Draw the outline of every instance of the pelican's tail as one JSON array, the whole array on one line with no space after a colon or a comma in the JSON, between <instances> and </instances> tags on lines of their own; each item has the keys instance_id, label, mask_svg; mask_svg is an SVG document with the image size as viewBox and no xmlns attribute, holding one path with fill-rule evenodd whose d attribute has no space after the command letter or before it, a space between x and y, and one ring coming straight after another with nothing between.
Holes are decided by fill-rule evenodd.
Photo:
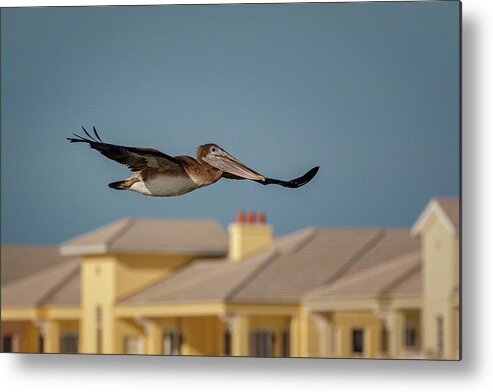
<instances>
[{"instance_id":1,"label":"pelican's tail","mask_svg":"<svg viewBox=\"0 0 493 392\"><path fill-rule=\"evenodd\" d=\"M108 184L109 187L113 189L122 190L126 190L130 189L133 184L140 181L138 177L134 175L124 180L113 182Z\"/></svg>"}]
</instances>

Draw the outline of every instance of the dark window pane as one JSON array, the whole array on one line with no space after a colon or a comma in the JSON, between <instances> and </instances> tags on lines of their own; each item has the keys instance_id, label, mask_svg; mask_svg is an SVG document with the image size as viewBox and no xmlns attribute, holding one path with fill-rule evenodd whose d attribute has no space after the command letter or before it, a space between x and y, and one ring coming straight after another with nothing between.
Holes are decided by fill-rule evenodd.
<instances>
[{"instance_id":1,"label":"dark window pane","mask_svg":"<svg viewBox=\"0 0 493 392\"><path fill-rule=\"evenodd\" d=\"M10 335L8 335L3 337L2 348L3 348L3 352L12 352L13 348L13 337Z\"/></svg>"},{"instance_id":2,"label":"dark window pane","mask_svg":"<svg viewBox=\"0 0 493 392\"><path fill-rule=\"evenodd\" d=\"M171 330L164 333L163 340L163 355L181 355L181 347L183 340L181 333L177 330Z\"/></svg>"},{"instance_id":3,"label":"dark window pane","mask_svg":"<svg viewBox=\"0 0 493 392\"><path fill-rule=\"evenodd\" d=\"M223 351L224 355L229 356L231 355L231 335L229 331L229 330L226 329L223 336Z\"/></svg>"},{"instance_id":4,"label":"dark window pane","mask_svg":"<svg viewBox=\"0 0 493 392\"><path fill-rule=\"evenodd\" d=\"M353 353L361 353L363 352L364 340L363 330L361 329L354 329L352 334L353 336L353 345L352 349Z\"/></svg>"},{"instance_id":5,"label":"dark window pane","mask_svg":"<svg viewBox=\"0 0 493 392\"><path fill-rule=\"evenodd\" d=\"M412 327L407 327L406 330L406 335L405 333L406 342L405 340L406 347L414 347L416 344L416 330Z\"/></svg>"},{"instance_id":6,"label":"dark window pane","mask_svg":"<svg viewBox=\"0 0 493 392\"><path fill-rule=\"evenodd\" d=\"M381 339L381 349L383 353L384 353L388 352L389 344L388 337L389 339L389 333L387 329L388 328L383 327L381 331L382 334Z\"/></svg>"},{"instance_id":7,"label":"dark window pane","mask_svg":"<svg viewBox=\"0 0 493 392\"><path fill-rule=\"evenodd\" d=\"M257 357L272 357L273 353L273 334L271 331L260 330L250 333L250 355Z\"/></svg>"},{"instance_id":8,"label":"dark window pane","mask_svg":"<svg viewBox=\"0 0 493 392\"><path fill-rule=\"evenodd\" d=\"M437 318L437 354L438 358L442 358L443 354L443 348L444 344L443 339L443 319L441 316Z\"/></svg>"},{"instance_id":9,"label":"dark window pane","mask_svg":"<svg viewBox=\"0 0 493 392\"><path fill-rule=\"evenodd\" d=\"M281 355L284 357L289 357L290 355L290 333L289 329L285 329L282 333L281 348Z\"/></svg>"},{"instance_id":10,"label":"dark window pane","mask_svg":"<svg viewBox=\"0 0 493 392\"><path fill-rule=\"evenodd\" d=\"M77 353L78 351L78 335L76 334L68 334L61 337L60 348L61 353Z\"/></svg>"},{"instance_id":11,"label":"dark window pane","mask_svg":"<svg viewBox=\"0 0 493 392\"><path fill-rule=\"evenodd\" d=\"M40 334L38 337L38 351L41 353L45 352L44 351L44 337Z\"/></svg>"}]
</instances>

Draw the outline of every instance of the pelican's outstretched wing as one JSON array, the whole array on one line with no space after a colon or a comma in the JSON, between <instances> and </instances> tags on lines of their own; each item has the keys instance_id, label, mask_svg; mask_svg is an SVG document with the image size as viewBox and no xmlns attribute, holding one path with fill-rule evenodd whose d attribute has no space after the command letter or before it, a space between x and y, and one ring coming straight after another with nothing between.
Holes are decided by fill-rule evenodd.
<instances>
[{"instance_id":1,"label":"pelican's outstretched wing","mask_svg":"<svg viewBox=\"0 0 493 392\"><path fill-rule=\"evenodd\" d=\"M87 138L74 134L75 138L66 138L72 143L82 142L89 144L91 148L95 149L108 158L125 165L131 170L135 172L148 168L161 169L166 169L180 165L181 163L179 159L168 155L154 149L148 148L128 147L104 143L99 136L94 126L93 131L97 139L92 136L82 127L83 131L89 137Z\"/></svg>"},{"instance_id":2,"label":"pelican's outstretched wing","mask_svg":"<svg viewBox=\"0 0 493 392\"><path fill-rule=\"evenodd\" d=\"M289 188L298 188L304 185L313 179L319 170L319 165L310 170L302 176L295 179L289 181L285 181L266 177L265 180L252 180L263 185L274 184ZM223 173L222 178L232 179L239 180L243 180L247 178L240 177L229 173Z\"/></svg>"}]
</instances>

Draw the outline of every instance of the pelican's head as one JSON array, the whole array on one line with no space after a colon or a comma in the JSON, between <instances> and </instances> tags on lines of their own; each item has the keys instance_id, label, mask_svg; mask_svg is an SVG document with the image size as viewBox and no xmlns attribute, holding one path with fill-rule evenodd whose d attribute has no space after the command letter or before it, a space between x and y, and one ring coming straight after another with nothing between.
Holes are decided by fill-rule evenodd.
<instances>
[{"instance_id":1,"label":"pelican's head","mask_svg":"<svg viewBox=\"0 0 493 392\"><path fill-rule=\"evenodd\" d=\"M226 151L216 144L206 144L198 147L197 150L197 159L200 163L204 163L222 171L228 173L247 179L264 181L265 177L249 168Z\"/></svg>"}]
</instances>

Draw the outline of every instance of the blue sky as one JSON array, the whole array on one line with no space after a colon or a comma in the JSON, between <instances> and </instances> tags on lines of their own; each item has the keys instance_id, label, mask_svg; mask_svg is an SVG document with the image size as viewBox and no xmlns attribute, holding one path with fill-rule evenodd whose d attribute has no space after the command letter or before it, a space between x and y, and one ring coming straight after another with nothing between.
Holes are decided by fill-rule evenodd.
<instances>
[{"instance_id":1,"label":"blue sky","mask_svg":"<svg viewBox=\"0 0 493 392\"><path fill-rule=\"evenodd\" d=\"M419 2L415 3L362 3L255 5L92 7L2 9L1 19L1 218L3 243L37 243L54 244L126 216L212 218L226 225L238 210L264 210L278 235L309 226L410 226L430 198L436 195L459 195L459 2ZM81 145L71 145L65 139L82 126L96 126L104 141L124 145L153 147L171 155L193 155L197 145L215 142L263 175L290 180L317 164L321 167L316 179L298 190L227 180L176 198L155 198L109 189L107 183L128 177L128 169Z\"/></svg>"}]
</instances>

